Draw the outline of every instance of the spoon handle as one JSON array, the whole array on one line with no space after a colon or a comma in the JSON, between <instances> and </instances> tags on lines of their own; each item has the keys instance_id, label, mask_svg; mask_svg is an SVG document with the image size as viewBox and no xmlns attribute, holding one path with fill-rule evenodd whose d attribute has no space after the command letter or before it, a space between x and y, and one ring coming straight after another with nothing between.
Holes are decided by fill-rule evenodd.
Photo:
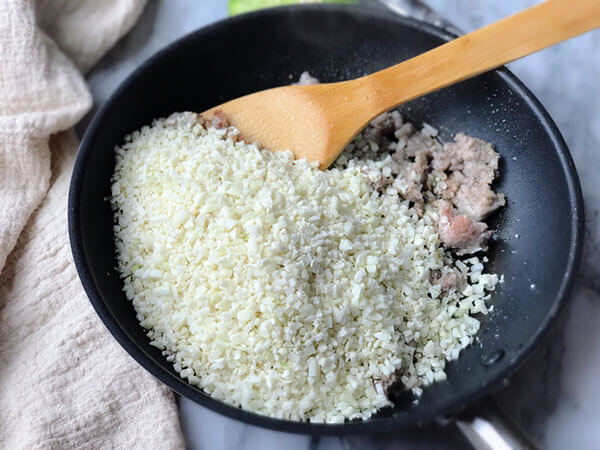
<instances>
[{"instance_id":1,"label":"spoon handle","mask_svg":"<svg viewBox=\"0 0 600 450\"><path fill-rule=\"evenodd\" d=\"M364 86L369 113L373 116L418 97L492 69L600 26L600 2L596 0L549 0L447 43L406 61L357 80Z\"/></svg>"}]
</instances>

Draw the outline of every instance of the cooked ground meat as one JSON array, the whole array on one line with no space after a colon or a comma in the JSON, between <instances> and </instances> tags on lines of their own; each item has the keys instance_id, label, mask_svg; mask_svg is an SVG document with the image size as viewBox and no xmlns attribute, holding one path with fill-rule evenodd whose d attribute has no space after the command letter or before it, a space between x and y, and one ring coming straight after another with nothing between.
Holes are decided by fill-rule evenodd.
<instances>
[{"instance_id":1,"label":"cooked ground meat","mask_svg":"<svg viewBox=\"0 0 600 450\"><path fill-rule=\"evenodd\" d=\"M241 134L237 128L231 126L227 117L222 110L215 110L212 116L208 122L206 126L218 129L227 129L226 136L230 138L235 142L243 141L247 142ZM199 124L204 125L204 121L201 116L197 114Z\"/></svg>"},{"instance_id":2,"label":"cooked ground meat","mask_svg":"<svg viewBox=\"0 0 600 450\"><path fill-rule=\"evenodd\" d=\"M462 255L474 253L483 250L487 250L487 241L492 234L485 223L476 221L467 215L458 213L447 200L440 200L437 202L438 214L440 218L438 226L440 237L445 246L449 247L455 250L458 255Z\"/></svg>"},{"instance_id":3,"label":"cooked ground meat","mask_svg":"<svg viewBox=\"0 0 600 450\"><path fill-rule=\"evenodd\" d=\"M367 126L347 148L336 163L358 166L368 178L372 187L380 192L391 189L399 194L403 198L412 202L417 211L422 215L425 202L425 192L424 188L431 170L430 163L433 153L443 150L441 144L436 140L421 134L409 123L404 123L401 115L397 110L379 116Z\"/></svg>"},{"instance_id":4,"label":"cooked ground meat","mask_svg":"<svg viewBox=\"0 0 600 450\"><path fill-rule=\"evenodd\" d=\"M432 282L439 285L442 291L446 292L452 290L450 289L462 290L462 289L467 281L465 274L459 270L455 268L452 272L439 272L435 273L433 277Z\"/></svg>"},{"instance_id":5,"label":"cooked ground meat","mask_svg":"<svg viewBox=\"0 0 600 450\"><path fill-rule=\"evenodd\" d=\"M402 186L406 186L402 196L406 199L414 202L417 210L421 213L423 209L425 201L425 192L424 188L430 171L430 161L433 154L442 151L441 144L436 140L422 134L416 130L412 124L406 123L398 130L399 138L399 142L396 146L396 150L391 158L396 162L398 178Z\"/></svg>"},{"instance_id":6,"label":"cooked ground meat","mask_svg":"<svg viewBox=\"0 0 600 450\"><path fill-rule=\"evenodd\" d=\"M209 122L208 126L213 128L218 129L228 128L230 125L227 117L223 111L217 108L214 112Z\"/></svg>"},{"instance_id":7,"label":"cooked ground meat","mask_svg":"<svg viewBox=\"0 0 600 450\"><path fill-rule=\"evenodd\" d=\"M427 206L438 208L440 236L445 247L455 251L459 256L487 249L486 242L492 234L482 220L505 203L504 195L495 193L490 187L498 172L499 156L489 143L462 133L457 134L454 141L443 145L435 138L436 130L426 124L420 132L410 123L405 123L398 110L380 115L370 123L335 162L338 167L356 166L366 175L372 187L380 192L395 192L402 198L411 202L418 213L422 214Z\"/></svg>"},{"instance_id":8,"label":"cooked ground meat","mask_svg":"<svg viewBox=\"0 0 600 450\"><path fill-rule=\"evenodd\" d=\"M364 129L362 133L368 140L378 143L378 146L384 148L396 139L394 133L404 125L403 119L399 112L396 114L383 114L377 117Z\"/></svg>"},{"instance_id":9,"label":"cooked ground meat","mask_svg":"<svg viewBox=\"0 0 600 450\"><path fill-rule=\"evenodd\" d=\"M455 137L455 142L445 143L443 151L433 152L432 168L438 182L433 189L434 193L444 199L450 200L460 213L465 214L476 221L480 221L497 209L505 204L504 194L497 194L492 190L491 185L496 176L498 169L499 155L494 151L493 146L489 143L459 132Z\"/></svg>"}]
</instances>

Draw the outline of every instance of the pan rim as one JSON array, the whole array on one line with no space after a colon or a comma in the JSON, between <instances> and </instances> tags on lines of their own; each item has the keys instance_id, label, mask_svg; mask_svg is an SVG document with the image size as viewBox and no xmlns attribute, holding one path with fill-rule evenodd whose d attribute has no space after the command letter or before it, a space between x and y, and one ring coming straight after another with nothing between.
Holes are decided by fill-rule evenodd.
<instances>
[{"instance_id":1,"label":"pan rim","mask_svg":"<svg viewBox=\"0 0 600 450\"><path fill-rule=\"evenodd\" d=\"M326 9L332 12L349 11L353 14L375 19L380 18L390 19L390 15L380 10L352 5L298 5L261 10L221 20L187 34L152 55L125 79L95 115L85 132L74 164L69 191L68 208L68 226L71 248L78 274L85 291L96 312L105 326L122 347L144 368L172 390L207 408L234 419L273 430L316 435L334 435L392 431L429 421L438 416L459 410L489 393L500 383L514 373L521 364L528 358L551 327L560 311L565 305L573 289L581 257L584 231L584 213L582 192L574 163L567 146L558 128L546 110L529 89L514 75L504 67L495 70L505 83L520 97L536 116L551 140L564 172L571 206L573 211L570 227L572 238L569 244L569 256L566 269L551 307L536 333L505 369L489 379L482 385L466 389L458 396L448 401L435 411L411 414L407 416L378 418L365 421L336 424L323 424L276 419L264 416L229 405L203 394L184 380L162 369L133 339L118 323L102 298L90 271L83 243L80 215L81 203L80 193L87 161L106 116L110 114L121 94L137 81L140 75L166 55L189 42L233 26L237 23L271 15L291 14ZM448 31L420 20L393 15L393 20L447 41L457 37Z\"/></svg>"}]
</instances>

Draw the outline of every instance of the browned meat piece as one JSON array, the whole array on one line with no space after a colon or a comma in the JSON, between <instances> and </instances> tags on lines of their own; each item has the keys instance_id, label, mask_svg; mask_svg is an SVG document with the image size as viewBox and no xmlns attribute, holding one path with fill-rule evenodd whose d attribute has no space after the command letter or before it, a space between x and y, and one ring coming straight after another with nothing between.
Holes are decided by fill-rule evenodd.
<instances>
[{"instance_id":1,"label":"browned meat piece","mask_svg":"<svg viewBox=\"0 0 600 450\"><path fill-rule=\"evenodd\" d=\"M481 221L491 213L500 207L505 205L505 198L503 194L496 194L487 184L475 183L469 183L460 186L453 202L459 211L465 213L475 220Z\"/></svg>"},{"instance_id":2,"label":"browned meat piece","mask_svg":"<svg viewBox=\"0 0 600 450\"><path fill-rule=\"evenodd\" d=\"M218 129L228 128L229 126L229 122L225 114L222 110L215 110L208 124L208 126Z\"/></svg>"},{"instance_id":3,"label":"browned meat piece","mask_svg":"<svg viewBox=\"0 0 600 450\"><path fill-rule=\"evenodd\" d=\"M229 128L226 133L226 137L230 138L234 142L238 142L242 141L248 143L242 134L238 130L234 128L230 128L230 124L228 118L222 110L216 110L210 120L208 121L207 126L217 129L222 129ZM198 117L202 120L201 116L199 114Z\"/></svg>"},{"instance_id":4,"label":"browned meat piece","mask_svg":"<svg viewBox=\"0 0 600 450\"><path fill-rule=\"evenodd\" d=\"M479 139L468 136L463 133L458 133L455 138L455 142L445 144L443 151L434 153L432 164L434 174L439 181L445 182L446 186L438 189L439 182L434 191L444 199L450 200L460 213L467 215L476 221L480 221L505 203L504 195L495 193L491 188L491 184L496 176L498 168L499 155L495 152L492 145Z\"/></svg>"},{"instance_id":5,"label":"browned meat piece","mask_svg":"<svg viewBox=\"0 0 600 450\"><path fill-rule=\"evenodd\" d=\"M446 292L452 289L460 290L463 286L466 281L466 275L456 269L452 272L448 273L438 273L434 275L432 282L439 285L442 291Z\"/></svg>"},{"instance_id":6,"label":"browned meat piece","mask_svg":"<svg viewBox=\"0 0 600 450\"><path fill-rule=\"evenodd\" d=\"M394 136L395 131L402 127L403 121L401 114L397 111L392 111L381 114L371 121L369 125L362 131L363 136L368 140L375 142L381 148L385 148L391 141Z\"/></svg>"},{"instance_id":7,"label":"browned meat piece","mask_svg":"<svg viewBox=\"0 0 600 450\"><path fill-rule=\"evenodd\" d=\"M399 181L398 185L401 186L400 195L405 199L414 202L416 210L421 214L423 210L424 202L424 186L427 180L427 176L430 170L430 161L433 155L443 150L438 141L425 136L416 130L411 124L407 123L398 129L395 134L404 144L403 148L399 148L392 155L392 159L395 163L393 171Z\"/></svg>"},{"instance_id":8,"label":"browned meat piece","mask_svg":"<svg viewBox=\"0 0 600 450\"><path fill-rule=\"evenodd\" d=\"M468 254L487 249L486 243L492 233L488 228L485 223L475 221L467 215L457 213L448 201L441 200L437 202L438 209L438 213L440 217L439 224L439 231L442 242L446 247L454 249L457 255L461 255Z\"/></svg>"},{"instance_id":9,"label":"browned meat piece","mask_svg":"<svg viewBox=\"0 0 600 450\"><path fill-rule=\"evenodd\" d=\"M443 291L447 291L457 287L459 283L459 278L457 274L453 272L454 273L443 273L437 281Z\"/></svg>"}]
</instances>

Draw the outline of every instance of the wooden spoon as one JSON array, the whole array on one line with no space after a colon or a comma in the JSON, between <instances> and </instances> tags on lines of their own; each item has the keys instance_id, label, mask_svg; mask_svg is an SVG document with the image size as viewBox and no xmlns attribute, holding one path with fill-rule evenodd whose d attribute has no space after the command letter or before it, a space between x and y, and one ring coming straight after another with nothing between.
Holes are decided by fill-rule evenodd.
<instances>
[{"instance_id":1,"label":"wooden spoon","mask_svg":"<svg viewBox=\"0 0 600 450\"><path fill-rule=\"evenodd\" d=\"M352 139L376 116L405 102L489 70L600 26L600 0L549 0L459 38L399 64L364 77L349 81L305 86L285 86L258 92L224 103L201 114L209 119L216 110L222 110L232 125L238 128L247 141L256 142L270 150L291 150L296 157L319 162L322 169L327 168ZM576 66L563 70L578 70Z\"/></svg>"}]
</instances>

